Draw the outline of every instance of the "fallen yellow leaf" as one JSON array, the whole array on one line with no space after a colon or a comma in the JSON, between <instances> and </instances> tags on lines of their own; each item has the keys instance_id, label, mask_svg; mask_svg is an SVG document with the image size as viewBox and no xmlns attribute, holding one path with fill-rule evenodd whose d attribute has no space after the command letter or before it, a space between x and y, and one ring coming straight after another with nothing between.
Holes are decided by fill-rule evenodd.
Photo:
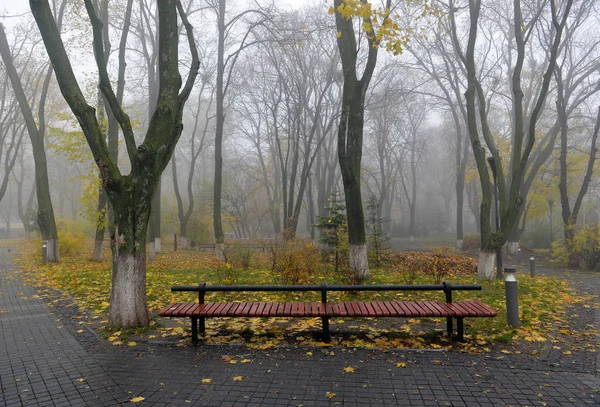
<instances>
[{"instance_id":1,"label":"fallen yellow leaf","mask_svg":"<svg viewBox=\"0 0 600 407\"><path fill-rule=\"evenodd\" d=\"M399 362L395 365L399 368L404 368L406 367L406 363L404 362Z\"/></svg>"},{"instance_id":2,"label":"fallen yellow leaf","mask_svg":"<svg viewBox=\"0 0 600 407\"><path fill-rule=\"evenodd\" d=\"M131 347L138 345L137 344L137 343L133 341L131 341L126 344Z\"/></svg>"},{"instance_id":3,"label":"fallen yellow leaf","mask_svg":"<svg viewBox=\"0 0 600 407\"><path fill-rule=\"evenodd\" d=\"M345 366L343 370L347 373L355 373L356 371L356 369L354 367L350 366Z\"/></svg>"},{"instance_id":4,"label":"fallen yellow leaf","mask_svg":"<svg viewBox=\"0 0 600 407\"><path fill-rule=\"evenodd\" d=\"M327 398L331 399L337 396L337 394L333 392L327 392L326 395Z\"/></svg>"},{"instance_id":5,"label":"fallen yellow leaf","mask_svg":"<svg viewBox=\"0 0 600 407\"><path fill-rule=\"evenodd\" d=\"M203 383L211 383L214 381L210 378L204 378L200 381Z\"/></svg>"},{"instance_id":6,"label":"fallen yellow leaf","mask_svg":"<svg viewBox=\"0 0 600 407\"><path fill-rule=\"evenodd\" d=\"M234 378L233 376L233 381L242 381L244 377L242 376L235 376Z\"/></svg>"},{"instance_id":7,"label":"fallen yellow leaf","mask_svg":"<svg viewBox=\"0 0 600 407\"><path fill-rule=\"evenodd\" d=\"M144 401L145 399L145 397L139 396L137 397L135 397L130 400L130 401L134 403L138 403Z\"/></svg>"}]
</instances>

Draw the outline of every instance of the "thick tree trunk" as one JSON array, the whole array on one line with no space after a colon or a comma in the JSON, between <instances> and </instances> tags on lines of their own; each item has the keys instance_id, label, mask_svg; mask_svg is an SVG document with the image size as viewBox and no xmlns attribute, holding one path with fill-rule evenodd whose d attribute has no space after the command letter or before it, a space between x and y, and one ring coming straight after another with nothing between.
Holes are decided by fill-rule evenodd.
<instances>
[{"instance_id":1,"label":"thick tree trunk","mask_svg":"<svg viewBox=\"0 0 600 407\"><path fill-rule=\"evenodd\" d=\"M366 243L361 244L349 244L349 262L351 271L356 275L358 282L362 281L370 276L369 269Z\"/></svg>"},{"instance_id":2,"label":"thick tree trunk","mask_svg":"<svg viewBox=\"0 0 600 407\"><path fill-rule=\"evenodd\" d=\"M479 254L477 272L478 280L493 280L495 273L496 256L496 252L494 251L480 249Z\"/></svg>"},{"instance_id":3,"label":"thick tree trunk","mask_svg":"<svg viewBox=\"0 0 600 407\"><path fill-rule=\"evenodd\" d=\"M150 319L150 314L146 305L146 255L144 250L137 250L133 252L117 249L113 256L113 264L112 283L110 295L109 324L114 327L131 328L131 327L148 326Z\"/></svg>"}]
</instances>

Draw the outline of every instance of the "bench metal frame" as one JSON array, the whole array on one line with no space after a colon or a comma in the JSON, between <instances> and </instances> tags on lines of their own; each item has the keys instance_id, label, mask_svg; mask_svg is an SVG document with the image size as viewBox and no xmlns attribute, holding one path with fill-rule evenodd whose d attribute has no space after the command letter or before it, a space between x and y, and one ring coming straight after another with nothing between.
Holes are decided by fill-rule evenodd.
<instances>
[{"instance_id":1,"label":"bench metal frame","mask_svg":"<svg viewBox=\"0 0 600 407\"><path fill-rule=\"evenodd\" d=\"M330 341L329 320L333 315L327 313L327 291L345 291L349 292L368 291L443 291L445 295L445 305L452 307L452 291L467 291L482 290L481 284L451 284L447 282L440 284L398 285L328 285L324 283L317 285L239 285L208 285L204 282L196 286L172 286L172 292L198 292L198 301L200 305L205 304L205 295L209 292L320 292L322 309L324 311L320 316L322 323L324 339ZM447 332L451 338L454 330L453 318L456 319L458 340L462 341L464 337L464 326L463 321L464 315L460 316L455 312L446 307L447 311L439 315L427 314L426 310L422 310L425 315L413 315L424 317L446 317ZM192 313L190 316L192 328L192 339L195 343L198 339L198 332L205 333L205 321L207 317ZM497 314L486 305L478 301L455 303L455 307L464 304L470 306L474 304L481 309L485 312L469 312L467 317L493 317ZM419 306L414 301L402 301L398 303ZM168 311L172 305L159 312L159 316ZM248 316L234 313L227 317L235 317ZM177 314L164 316L180 317L184 315ZM402 315L389 315L393 317L402 317ZM312 315L304 315L304 317L315 317ZM294 317L303 317L303 315L294 315ZM337 304L347 304L347 302L341 302Z\"/></svg>"}]
</instances>

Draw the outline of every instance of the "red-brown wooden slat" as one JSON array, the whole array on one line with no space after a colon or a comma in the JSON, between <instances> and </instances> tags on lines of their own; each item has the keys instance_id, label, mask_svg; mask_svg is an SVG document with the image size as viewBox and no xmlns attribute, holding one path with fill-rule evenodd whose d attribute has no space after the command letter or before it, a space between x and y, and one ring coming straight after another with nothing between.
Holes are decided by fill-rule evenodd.
<instances>
[{"instance_id":1,"label":"red-brown wooden slat","mask_svg":"<svg viewBox=\"0 0 600 407\"><path fill-rule=\"evenodd\" d=\"M257 317L260 315L259 312L259 307L263 304L259 302L251 302L249 307L248 310L248 317Z\"/></svg>"},{"instance_id":2,"label":"red-brown wooden slat","mask_svg":"<svg viewBox=\"0 0 600 407\"><path fill-rule=\"evenodd\" d=\"M186 309L185 313L185 317L189 317L193 316L198 315L198 311L200 304L196 303L192 303L194 304L190 307Z\"/></svg>"},{"instance_id":3,"label":"red-brown wooden slat","mask_svg":"<svg viewBox=\"0 0 600 407\"><path fill-rule=\"evenodd\" d=\"M272 303L262 303L262 305L260 315L261 317L265 317L268 316L268 311L270 308L270 304Z\"/></svg>"},{"instance_id":4,"label":"red-brown wooden slat","mask_svg":"<svg viewBox=\"0 0 600 407\"><path fill-rule=\"evenodd\" d=\"M418 303L421 304L423 308L427 309L430 316L435 317L440 317L441 315L437 309L432 305L431 306L431 301L422 301Z\"/></svg>"},{"instance_id":5,"label":"red-brown wooden slat","mask_svg":"<svg viewBox=\"0 0 600 407\"><path fill-rule=\"evenodd\" d=\"M421 313L421 316L426 317L431 317L435 316L433 312L427 304L426 302L422 301L418 301L417 300L416 305L419 309Z\"/></svg>"},{"instance_id":6,"label":"red-brown wooden slat","mask_svg":"<svg viewBox=\"0 0 600 407\"><path fill-rule=\"evenodd\" d=\"M301 316L300 313L300 303L298 302L294 302L293 304L292 302L291 312L291 316L293 317L297 317Z\"/></svg>"},{"instance_id":7,"label":"red-brown wooden slat","mask_svg":"<svg viewBox=\"0 0 600 407\"><path fill-rule=\"evenodd\" d=\"M447 308L443 306L446 305L439 302L434 302L433 300L431 303L430 301L430 306L435 308L438 312L440 317L450 317L454 316L454 313L450 310Z\"/></svg>"},{"instance_id":8,"label":"red-brown wooden slat","mask_svg":"<svg viewBox=\"0 0 600 407\"><path fill-rule=\"evenodd\" d=\"M373 303L374 307L381 309L380 310L378 316L385 317L394 317L398 316L398 310L393 306L393 302L392 301L388 301L384 302L377 301Z\"/></svg>"},{"instance_id":9,"label":"red-brown wooden slat","mask_svg":"<svg viewBox=\"0 0 600 407\"><path fill-rule=\"evenodd\" d=\"M173 310L175 310L179 305L179 303L174 303L176 304L172 304L159 311L159 316L162 316L167 317L171 316Z\"/></svg>"},{"instance_id":10,"label":"red-brown wooden slat","mask_svg":"<svg viewBox=\"0 0 600 407\"><path fill-rule=\"evenodd\" d=\"M462 317L469 316L469 311L464 308L462 304L463 303L458 302L457 303L449 304L448 304L456 313L456 317Z\"/></svg>"},{"instance_id":11,"label":"red-brown wooden slat","mask_svg":"<svg viewBox=\"0 0 600 407\"><path fill-rule=\"evenodd\" d=\"M371 303L365 302L363 304L367 311L369 317L373 317L377 316L377 313Z\"/></svg>"},{"instance_id":12,"label":"red-brown wooden slat","mask_svg":"<svg viewBox=\"0 0 600 407\"><path fill-rule=\"evenodd\" d=\"M265 304L266 303L260 302L255 302L255 304L253 307L253 311L252 309L253 316L258 317L262 316L262 311L264 310Z\"/></svg>"},{"instance_id":13,"label":"red-brown wooden slat","mask_svg":"<svg viewBox=\"0 0 600 407\"><path fill-rule=\"evenodd\" d=\"M404 316L408 318L418 316L418 315L419 314L415 315L415 310L407 304L411 303L409 302L411 301L401 301L397 304L399 304L405 312Z\"/></svg>"},{"instance_id":14,"label":"red-brown wooden slat","mask_svg":"<svg viewBox=\"0 0 600 407\"><path fill-rule=\"evenodd\" d=\"M229 305L224 313L224 316L229 317L231 317L235 315L234 313L235 309L239 306L240 303L236 302L230 302Z\"/></svg>"},{"instance_id":15,"label":"red-brown wooden slat","mask_svg":"<svg viewBox=\"0 0 600 407\"><path fill-rule=\"evenodd\" d=\"M393 317L398 316L399 310L398 312L398 307L395 305L396 301L380 301L382 302L377 302L377 306L378 304L382 310L383 314L383 316L388 317Z\"/></svg>"},{"instance_id":16,"label":"red-brown wooden slat","mask_svg":"<svg viewBox=\"0 0 600 407\"><path fill-rule=\"evenodd\" d=\"M462 304L465 308L469 310L470 314L470 316L475 316L479 315L479 311L475 305L471 302L467 301L463 302L462 303Z\"/></svg>"},{"instance_id":17,"label":"red-brown wooden slat","mask_svg":"<svg viewBox=\"0 0 600 407\"><path fill-rule=\"evenodd\" d=\"M408 314L407 313L406 309L403 307L401 302L397 301L390 301L386 303L388 309L394 310L393 311L393 313L389 315L391 316L398 317L404 317Z\"/></svg>"},{"instance_id":18,"label":"red-brown wooden slat","mask_svg":"<svg viewBox=\"0 0 600 407\"><path fill-rule=\"evenodd\" d=\"M216 316L225 317L227 316L227 313L228 311L234 304L230 302L226 302L222 308L218 311Z\"/></svg>"},{"instance_id":19,"label":"red-brown wooden slat","mask_svg":"<svg viewBox=\"0 0 600 407\"><path fill-rule=\"evenodd\" d=\"M180 316L185 317L185 314L187 310L195 305L195 303L183 303L179 305L178 309L173 311L172 315L176 317Z\"/></svg>"},{"instance_id":20,"label":"red-brown wooden slat","mask_svg":"<svg viewBox=\"0 0 600 407\"><path fill-rule=\"evenodd\" d=\"M384 315L383 311L377 301L375 301L371 303L377 317L383 317Z\"/></svg>"},{"instance_id":21,"label":"red-brown wooden slat","mask_svg":"<svg viewBox=\"0 0 600 407\"><path fill-rule=\"evenodd\" d=\"M216 317L222 317L226 315L226 311L231 305L231 303L227 302L223 302L225 303L220 303L220 306L214 310L214 314L212 314Z\"/></svg>"},{"instance_id":22,"label":"red-brown wooden slat","mask_svg":"<svg viewBox=\"0 0 600 407\"><path fill-rule=\"evenodd\" d=\"M469 311L469 316L476 316L478 315L478 311L471 303L467 301L468 302L462 302L462 306Z\"/></svg>"},{"instance_id":23,"label":"red-brown wooden slat","mask_svg":"<svg viewBox=\"0 0 600 407\"><path fill-rule=\"evenodd\" d=\"M304 312L304 307L305 303L303 302L299 302L298 305L298 316L302 316L300 317L306 316L306 312Z\"/></svg>"},{"instance_id":24,"label":"red-brown wooden slat","mask_svg":"<svg viewBox=\"0 0 600 407\"><path fill-rule=\"evenodd\" d=\"M473 314L473 316L483 316L483 312L482 312L474 301L461 301L465 306L469 308L469 309Z\"/></svg>"},{"instance_id":25,"label":"red-brown wooden slat","mask_svg":"<svg viewBox=\"0 0 600 407\"><path fill-rule=\"evenodd\" d=\"M271 316L270 311L272 307L273 303L265 303L265 305L261 313L263 317L269 317Z\"/></svg>"},{"instance_id":26,"label":"red-brown wooden slat","mask_svg":"<svg viewBox=\"0 0 600 407\"><path fill-rule=\"evenodd\" d=\"M492 308L478 300L472 300L470 302L477 306L478 309L481 310L483 316L488 316L490 317L495 316L498 314Z\"/></svg>"},{"instance_id":27,"label":"red-brown wooden slat","mask_svg":"<svg viewBox=\"0 0 600 407\"><path fill-rule=\"evenodd\" d=\"M281 316L283 308L285 307L284 303L272 303L271 309L270 312L271 316L277 317Z\"/></svg>"},{"instance_id":28,"label":"red-brown wooden slat","mask_svg":"<svg viewBox=\"0 0 600 407\"><path fill-rule=\"evenodd\" d=\"M336 303L338 315L340 317L344 317L348 316L348 312L346 308L346 304L344 303Z\"/></svg>"},{"instance_id":29,"label":"red-brown wooden slat","mask_svg":"<svg viewBox=\"0 0 600 407\"><path fill-rule=\"evenodd\" d=\"M292 311L293 303L285 303L284 311L283 312L283 316L290 316L292 315Z\"/></svg>"},{"instance_id":30,"label":"red-brown wooden slat","mask_svg":"<svg viewBox=\"0 0 600 407\"><path fill-rule=\"evenodd\" d=\"M362 310L357 302L353 301L349 302L352 312L352 316L357 317L363 316L362 315Z\"/></svg>"},{"instance_id":31,"label":"red-brown wooden slat","mask_svg":"<svg viewBox=\"0 0 600 407\"><path fill-rule=\"evenodd\" d=\"M385 314L385 316L396 317L402 316L402 317L406 315L407 313L406 309L400 305L400 302L396 301L385 301L380 303L382 307L386 310L387 314Z\"/></svg>"},{"instance_id":32,"label":"red-brown wooden slat","mask_svg":"<svg viewBox=\"0 0 600 407\"><path fill-rule=\"evenodd\" d=\"M235 302L229 310L228 309L227 316L233 317L240 316L241 309L243 308L244 304L245 303L241 303Z\"/></svg>"},{"instance_id":33,"label":"red-brown wooden slat","mask_svg":"<svg viewBox=\"0 0 600 407\"><path fill-rule=\"evenodd\" d=\"M241 303L243 304L237 311L237 315L235 316L242 317L247 317L248 315L248 311L250 308L252 304L251 302L245 302Z\"/></svg>"},{"instance_id":34,"label":"red-brown wooden slat","mask_svg":"<svg viewBox=\"0 0 600 407\"><path fill-rule=\"evenodd\" d=\"M421 315L420 311L419 310L414 304L414 302L408 301L407 301L403 303L407 308L411 310L411 315L409 316L416 317L420 317Z\"/></svg>"},{"instance_id":35,"label":"red-brown wooden slat","mask_svg":"<svg viewBox=\"0 0 600 407\"><path fill-rule=\"evenodd\" d=\"M469 300L471 301L467 301L473 309L477 312L477 316L485 317L490 316L490 310L486 308L486 306L480 302L476 300Z\"/></svg>"}]
</instances>

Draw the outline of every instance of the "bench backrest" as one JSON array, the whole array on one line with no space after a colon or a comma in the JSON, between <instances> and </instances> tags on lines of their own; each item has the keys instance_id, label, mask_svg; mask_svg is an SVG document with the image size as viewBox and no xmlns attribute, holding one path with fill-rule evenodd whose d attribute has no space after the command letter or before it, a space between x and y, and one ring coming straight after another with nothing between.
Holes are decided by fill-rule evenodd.
<instances>
[{"instance_id":1,"label":"bench backrest","mask_svg":"<svg viewBox=\"0 0 600 407\"><path fill-rule=\"evenodd\" d=\"M207 292L321 292L322 303L327 303L327 291L418 291L444 291L446 298L446 303L452 303L452 291L466 291L481 290L483 286L476 284L453 284L446 282L439 284L392 285L329 285L325 283L318 285L207 285L204 281L197 286L173 286L171 290L175 292L199 292L199 303L204 305L204 297Z\"/></svg>"}]
</instances>

